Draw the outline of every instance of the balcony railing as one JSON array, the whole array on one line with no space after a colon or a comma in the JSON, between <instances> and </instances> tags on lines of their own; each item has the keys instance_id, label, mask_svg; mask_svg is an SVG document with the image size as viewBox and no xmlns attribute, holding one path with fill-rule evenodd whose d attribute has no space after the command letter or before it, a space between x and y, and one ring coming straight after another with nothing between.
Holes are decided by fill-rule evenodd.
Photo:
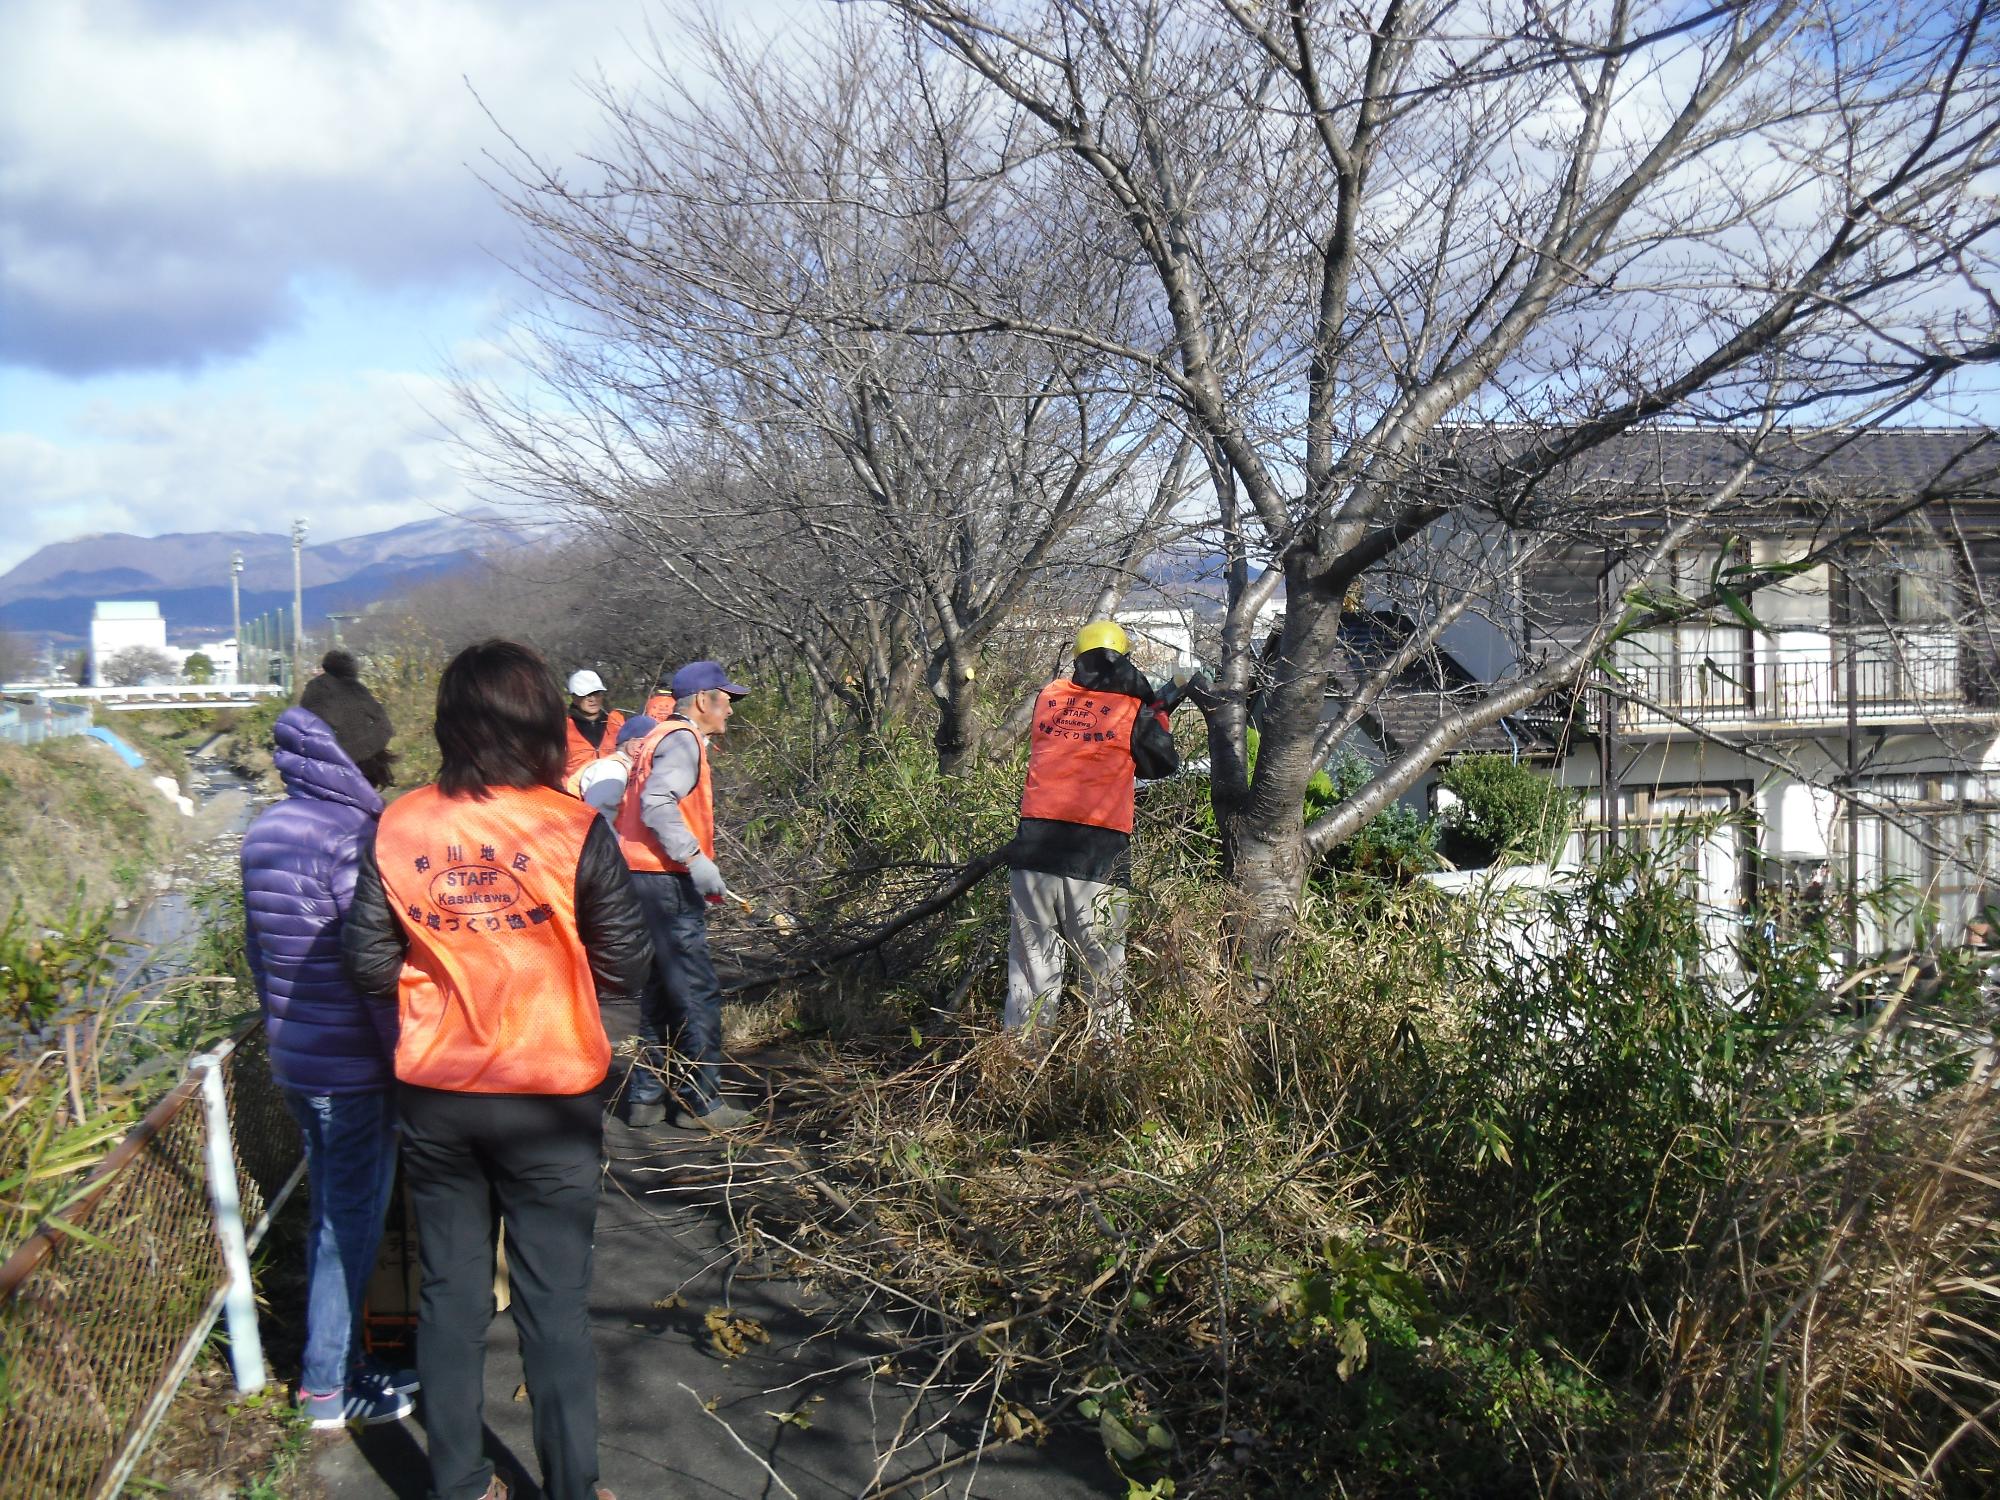
<instances>
[{"instance_id":1,"label":"balcony railing","mask_svg":"<svg viewBox=\"0 0 2000 1500\"><path fill-rule=\"evenodd\" d=\"M1846 722L1851 696L1857 721L1871 723L1978 717L2000 713L2000 688L1992 662L1984 661L1947 629L1871 630L1855 635L1851 676L1848 637L1833 629L1782 629L1759 633L1706 630L1693 638L1629 653L1619 665L1619 725L1627 729L1668 728L1681 721L1782 725L1835 725Z\"/></svg>"}]
</instances>

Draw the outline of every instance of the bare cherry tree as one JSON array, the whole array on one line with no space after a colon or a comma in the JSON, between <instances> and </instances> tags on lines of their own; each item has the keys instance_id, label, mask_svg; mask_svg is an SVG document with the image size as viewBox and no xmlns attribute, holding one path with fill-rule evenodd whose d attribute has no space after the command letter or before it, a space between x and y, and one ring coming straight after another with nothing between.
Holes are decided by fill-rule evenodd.
<instances>
[{"instance_id":1,"label":"bare cherry tree","mask_svg":"<svg viewBox=\"0 0 2000 1500\"><path fill-rule=\"evenodd\" d=\"M163 651L152 647L135 645L123 649L109 656L98 664L98 676L103 684L123 687L136 686L160 679L173 680L178 670L175 659Z\"/></svg>"},{"instance_id":2,"label":"bare cherry tree","mask_svg":"<svg viewBox=\"0 0 2000 1500\"><path fill-rule=\"evenodd\" d=\"M1048 324L1103 318L1128 297L1131 267L1102 257L1047 217L1019 217L1016 186L982 185L992 123L982 89L953 69L914 62L888 31L848 12L832 18L817 56L795 62L710 26L694 39L707 78L693 82L662 61L647 95L602 97L609 139L585 185L522 154L512 162L508 200L542 247L531 273L553 310L534 343L543 388L525 401L467 388L482 445L504 482L625 540L631 565L664 573L687 598L787 642L825 703L842 702L865 729L923 702L934 714L939 765L950 771L980 746L980 653L1013 623L1038 620L1061 632L1109 577L1123 577L1169 514L1191 470L1152 394L1088 344L967 326L945 339L910 331L953 315L955 266L975 260Z\"/></svg>"},{"instance_id":3,"label":"bare cherry tree","mask_svg":"<svg viewBox=\"0 0 2000 1500\"><path fill-rule=\"evenodd\" d=\"M1995 86L1991 18L1983 0L1917 7L1777 1L1695 9L1656 3L1528 4L1385 0L1368 9L1309 0L882 0L924 42L986 85L994 104L992 182L1019 185L1024 204L1065 196L1073 232L1145 274L1145 296L1069 324L1045 316L978 263L953 267L958 312L933 331L998 328L1101 356L1177 411L1210 462L1209 523L1231 577L1216 693L1204 702L1227 866L1274 940L1314 855L1349 836L1473 729L1529 707L1591 667L1611 637L1718 605L1716 589L1634 603L1627 590L1742 506L1761 450L1799 424L1880 422L1951 395L1966 369L1994 358ZM1507 671L1396 754L1368 789L1306 827L1301 793L1340 727L1469 611L1505 615L1535 555L1591 543L1617 554L1580 630L1525 639ZM1729 432L1735 455L1695 491L1593 483L1589 456L1627 435L1670 420ZM1411 630L1325 717L1345 609L1392 594ZM1244 746L1253 705L1262 737L1253 778Z\"/></svg>"}]
</instances>

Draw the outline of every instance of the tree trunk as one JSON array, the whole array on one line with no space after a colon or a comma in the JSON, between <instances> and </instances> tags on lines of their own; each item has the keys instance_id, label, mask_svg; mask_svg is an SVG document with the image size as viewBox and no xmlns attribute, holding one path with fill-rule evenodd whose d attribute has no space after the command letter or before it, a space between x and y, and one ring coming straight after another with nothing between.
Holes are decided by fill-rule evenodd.
<instances>
[{"instance_id":1,"label":"tree trunk","mask_svg":"<svg viewBox=\"0 0 2000 1500\"><path fill-rule=\"evenodd\" d=\"M1331 657L1337 646L1341 602L1322 597L1310 584L1309 555L1287 558L1287 613L1267 685L1260 697L1258 758L1247 786L1230 789L1217 780L1210 788L1222 840L1225 876L1244 899L1232 937L1238 961L1247 967L1260 993L1269 990L1296 913L1310 864L1303 823L1306 784L1319 768L1316 745Z\"/></svg>"},{"instance_id":2,"label":"tree trunk","mask_svg":"<svg viewBox=\"0 0 2000 1500\"><path fill-rule=\"evenodd\" d=\"M1289 829L1263 827L1247 814L1220 820L1225 876L1243 899L1228 934L1231 953L1238 967L1248 972L1255 991L1262 996L1272 989L1283 949L1295 916L1307 868L1302 816Z\"/></svg>"},{"instance_id":3,"label":"tree trunk","mask_svg":"<svg viewBox=\"0 0 2000 1500\"><path fill-rule=\"evenodd\" d=\"M971 684L958 680L954 672L945 693L933 695L938 717L933 739L940 775L958 777L976 763L981 735L981 727Z\"/></svg>"}]
</instances>

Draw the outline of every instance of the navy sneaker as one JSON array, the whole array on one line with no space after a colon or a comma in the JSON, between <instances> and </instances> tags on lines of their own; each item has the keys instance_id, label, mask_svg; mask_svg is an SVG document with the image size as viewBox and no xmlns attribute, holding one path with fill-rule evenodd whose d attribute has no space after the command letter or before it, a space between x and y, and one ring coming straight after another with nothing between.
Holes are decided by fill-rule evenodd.
<instances>
[{"instance_id":1,"label":"navy sneaker","mask_svg":"<svg viewBox=\"0 0 2000 1500\"><path fill-rule=\"evenodd\" d=\"M405 1395L417 1392L422 1384L415 1369L391 1365L368 1355L356 1364L350 1378L350 1384L373 1389L382 1389Z\"/></svg>"},{"instance_id":2,"label":"navy sneaker","mask_svg":"<svg viewBox=\"0 0 2000 1500\"><path fill-rule=\"evenodd\" d=\"M341 1391L322 1393L299 1392L298 1405L314 1430L336 1430L350 1425L371 1426L400 1420L412 1413L414 1406L408 1395L381 1387L357 1386Z\"/></svg>"}]
</instances>

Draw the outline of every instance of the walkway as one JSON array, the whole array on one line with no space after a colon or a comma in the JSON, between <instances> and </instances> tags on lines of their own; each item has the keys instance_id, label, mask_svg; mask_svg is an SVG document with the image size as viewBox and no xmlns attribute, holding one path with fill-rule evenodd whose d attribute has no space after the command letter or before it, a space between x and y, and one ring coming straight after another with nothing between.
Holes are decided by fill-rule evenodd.
<instances>
[{"instance_id":1,"label":"walkway","mask_svg":"<svg viewBox=\"0 0 2000 1500\"><path fill-rule=\"evenodd\" d=\"M770 1336L727 1360L712 1345L705 1316L725 1301L728 1225L713 1191L676 1191L671 1181L723 1155L709 1140L673 1130L635 1132L613 1121L606 1141L613 1163L599 1217L592 1302L599 1366L602 1479L622 1500L819 1500L861 1496L880 1478L884 1491L976 1446L985 1411L948 1412L942 1400L927 1403L910 1432L942 1418L942 1426L877 1468L908 1412L909 1398L892 1377L874 1374L889 1345L837 1325L798 1282L735 1277L727 1305ZM1051 1435L1045 1447L1011 1443L892 1492L900 1497L944 1496L1010 1500L1072 1500L1124 1493L1094 1440ZM423 1500L428 1476L420 1443L421 1404L416 1419L335 1441L315 1456L315 1471L334 1500ZM486 1375L488 1441L521 1500L537 1497L529 1418L513 1324L503 1313L493 1325Z\"/></svg>"}]
</instances>

